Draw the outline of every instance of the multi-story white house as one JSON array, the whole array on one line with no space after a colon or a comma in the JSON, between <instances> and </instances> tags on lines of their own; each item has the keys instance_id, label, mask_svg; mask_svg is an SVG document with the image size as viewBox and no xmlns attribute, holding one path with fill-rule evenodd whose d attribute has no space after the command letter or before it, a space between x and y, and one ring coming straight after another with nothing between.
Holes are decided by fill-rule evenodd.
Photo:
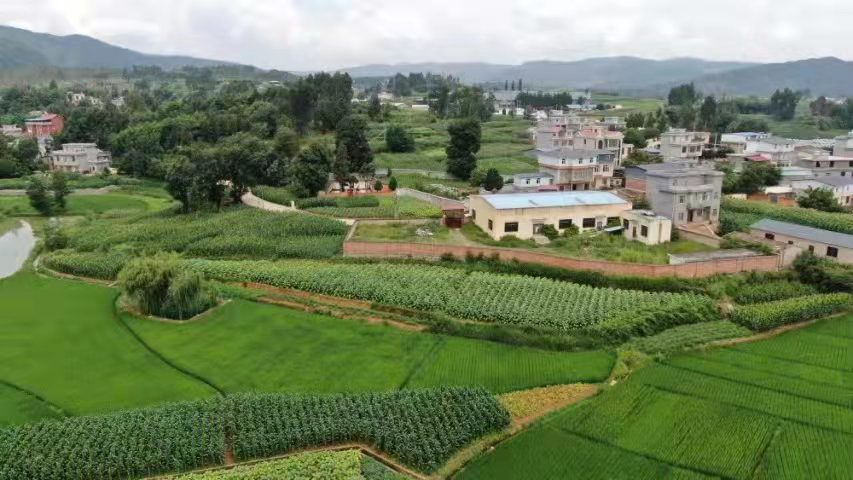
<instances>
[{"instance_id":1,"label":"multi-story white house","mask_svg":"<svg viewBox=\"0 0 853 480\"><path fill-rule=\"evenodd\" d=\"M660 153L665 162L684 160L698 160L702 155L705 145L709 143L710 139L710 133L689 131L685 129L676 129L672 128L662 134L660 138L661 142Z\"/></svg>"},{"instance_id":2,"label":"multi-story white house","mask_svg":"<svg viewBox=\"0 0 853 480\"><path fill-rule=\"evenodd\" d=\"M722 185L724 173L715 170L712 162L686 161L632 166L625 169L626 188L645 195L653 211L672 220L674 225L698 224L717 224L719 219Z\"/></svg>"},{"instance_id":3,"label":"multi-story white house","mask_svg":"<svg viewBox=\"0 0 853 480\"><path fill-rule=\"evenodd\" d=\"M791 186L795 194L799 195L810 189L825 189L831 191L839 205L845 207L853 207L853 177L825 177L816 179L791 181Z\"/></svg>"},{"instance_id":4,"label":"multi-story white house","mask_svg":"<svg viewBox=\"0 0 853 480\"><path fill-rule=\"evenodd\" d=\"M793 166L797 159L795 151L795 141L778 137L769 136L746 142L744 154L751 155L759 155L768 158L775 166L784 167L788 167Z\"/></svg>"},{"instance_id":5,"label":"multi-story white house","mask_svg":"<svg viewBox=\"0 0 853 480\"><path fill-rule=\"evenodd\" d=\"M611 187L614 168L614 156L609 150L583 150L566 147L545 151L540 150L535 152L541 173L547 173L552 179L551 184L556 186L561 191L591 190Z\"/></svg>"},{"instance_id":6,"label":"multi-story white house","mask_svg":"<svg viewBox=\"0 0 853 480\"><path fill-rule=\"evenodd\" d=\"M755 142L772 136L768 133L760 132L737 132L722 134L720 140L721 146L730 148L735 154L745 153L748 142Z\"/></svg>"},{"instance_id":7,"label":"multi-story white house","mask_svg":"<svg viewBox=\"0 0 853 480\"><path fill-rule=\"evenodd\" d=\"M92 143L70 143L62 145L62 149L51 152L49 158L49 165L52 170L58 170L67 172L88 173L96 173L101 172L111 167L111 154L98 149L96 144Z\"/></svg>"}]
</instances>

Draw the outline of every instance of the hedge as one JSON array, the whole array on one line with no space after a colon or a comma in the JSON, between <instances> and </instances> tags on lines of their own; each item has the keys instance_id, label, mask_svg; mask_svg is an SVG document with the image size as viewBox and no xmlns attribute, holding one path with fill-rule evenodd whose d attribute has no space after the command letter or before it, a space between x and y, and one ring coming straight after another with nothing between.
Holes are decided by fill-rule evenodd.
<instances>
[{"instance_id":1,"label":"hedge","mask_svg":"<svg viewBox=\"0 0 853 480\"><path fill-rule=\"evenodd\" d=\"M107 479L149 476L223 464L225 459L227 431L235 457L240 460L278 455L294 450L350 442L364 442L375 446L413 467L426 471L433 471L459 449L479 437L509 425L509 413L484 389L460 388L442 388L430 390L412 390L384 393L321 395L265 394L238 394L222 398L172 404L161 407L126 411L108 415L70 418L0 429L0 479Z\"/></svg>"},{"instance_id":2,"label":"hedge","mask_svg":"<svg viewBox=\"0 0 853 480\"><path fill-rule=\"evenodd\" d=\"M820 294L771 302L735 307L731 314L731 320L750 329L758 331L771 329L783 325L817 318L835 313L849 307L851 298L850 294L842 293Z\"/></svg>"}]
</instances>

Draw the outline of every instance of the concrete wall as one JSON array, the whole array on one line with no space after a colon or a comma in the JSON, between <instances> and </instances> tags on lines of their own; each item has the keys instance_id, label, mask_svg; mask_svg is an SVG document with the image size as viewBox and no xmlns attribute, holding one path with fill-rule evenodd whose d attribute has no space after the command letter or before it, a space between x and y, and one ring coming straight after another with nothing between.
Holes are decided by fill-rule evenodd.
<instances>
[{"instance_id":1,"label":"concrete wall","mask_svg":"<svg viewBox=\"0 0 853 480\"><path fill-rule=\"evenodd\" d=\"M437 258L444 254L451 254L458 258L464 258L466 254L490 256L497 254L500 259L539 264L568 269L594 271L606 274L651 277L675 276L681 278L696 278L750 271L775 271L779 269L779 258L775 256L763 256L728 259L722 259L678 265L660 265L638 264L576 259L518 249L487 247L474 247L409 243L394 243L352 242L344 242L343 250L344 256L357 257Z\"/></svg>"},{"instance_id":2,"label":"concrete wall","mask_svg":"<svg viewBox=\"0 0 853 480\"><path fill-rule=\"evenodd\" d=\"M522 239L532 238L534 234L533 228L534 224L550 224L559 230L559 220L572 220L572 224L584 231L583 220L587 218L596 218L596 225L586 230L593 229L600 224L603 228L607 223L607 218L620 217L626 211L631 210L631 204L627 202L622 204L609 205L519 209L505 210L498 210L493 207L480 196L470 196L469 201L473 222L493 238L497 240L507 235L512 235ZM505 223L518 222L518 232L505 232ZM492 223L492 228L488 228L490 219Z\"/></svg>"},{"instance_id":3,"label":"concrete wall","mask_svg":"<svg viewBox=\"0 0 853 480\"><path fill-rule=\"evenodd\" d=\"M441 208L448 206L465 206L464 202L457 200L447 198L424 192L407 188L399 188L395 191L398 196L411 197L430 203Z\"/></svg>"}]
</instances>

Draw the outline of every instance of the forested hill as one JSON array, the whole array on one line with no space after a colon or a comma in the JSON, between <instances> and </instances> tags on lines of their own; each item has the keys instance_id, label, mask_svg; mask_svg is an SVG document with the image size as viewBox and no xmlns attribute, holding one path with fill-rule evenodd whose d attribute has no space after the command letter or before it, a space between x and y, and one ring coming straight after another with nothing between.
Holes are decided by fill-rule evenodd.
<instances>
[{"instance_id":1,"label":"forested hill","mask_svg":"<svg viewBox=\"0 0 853 480\"><path fill-rule=\"evenodd\" d=\"M151 55L112 45L93 38L81 35L56 36L7 26L0 26L0 69L31 66L46 66L64 68L124 68L136 65L158 66L167 69L172 69L184 66L207 66L231 64L228 62L181 56Z\"/></svg>"}]
</instances>

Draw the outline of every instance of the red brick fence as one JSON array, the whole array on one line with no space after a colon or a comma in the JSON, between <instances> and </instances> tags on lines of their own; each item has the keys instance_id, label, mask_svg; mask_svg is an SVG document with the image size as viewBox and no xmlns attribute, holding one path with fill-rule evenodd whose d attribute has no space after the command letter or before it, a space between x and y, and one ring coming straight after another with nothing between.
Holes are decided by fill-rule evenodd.
<instances>
[{"instance_id":1,"label":"red brick fence","mask_svg":"<svg viewBox=\"0 0 853 480\"><path fill-rule=\"evenodd\" d=\"M343 246L343 255L353 257L390 257L437 258L444 254L451 254L458 258L464 258L466 254L490 256L497 254L501 260L516 260L527 263L533 263L568 269L595 271L607 274L649 277L673 276L683 278L693 278L706 277L718 274L727 274L751 271L774 271L779 269L779 256L762 256L739 258L718 259L701 262L673 265L639 264L577 259L518 249L411 243L346 241Z\"/></svg>"}]
</instances>

